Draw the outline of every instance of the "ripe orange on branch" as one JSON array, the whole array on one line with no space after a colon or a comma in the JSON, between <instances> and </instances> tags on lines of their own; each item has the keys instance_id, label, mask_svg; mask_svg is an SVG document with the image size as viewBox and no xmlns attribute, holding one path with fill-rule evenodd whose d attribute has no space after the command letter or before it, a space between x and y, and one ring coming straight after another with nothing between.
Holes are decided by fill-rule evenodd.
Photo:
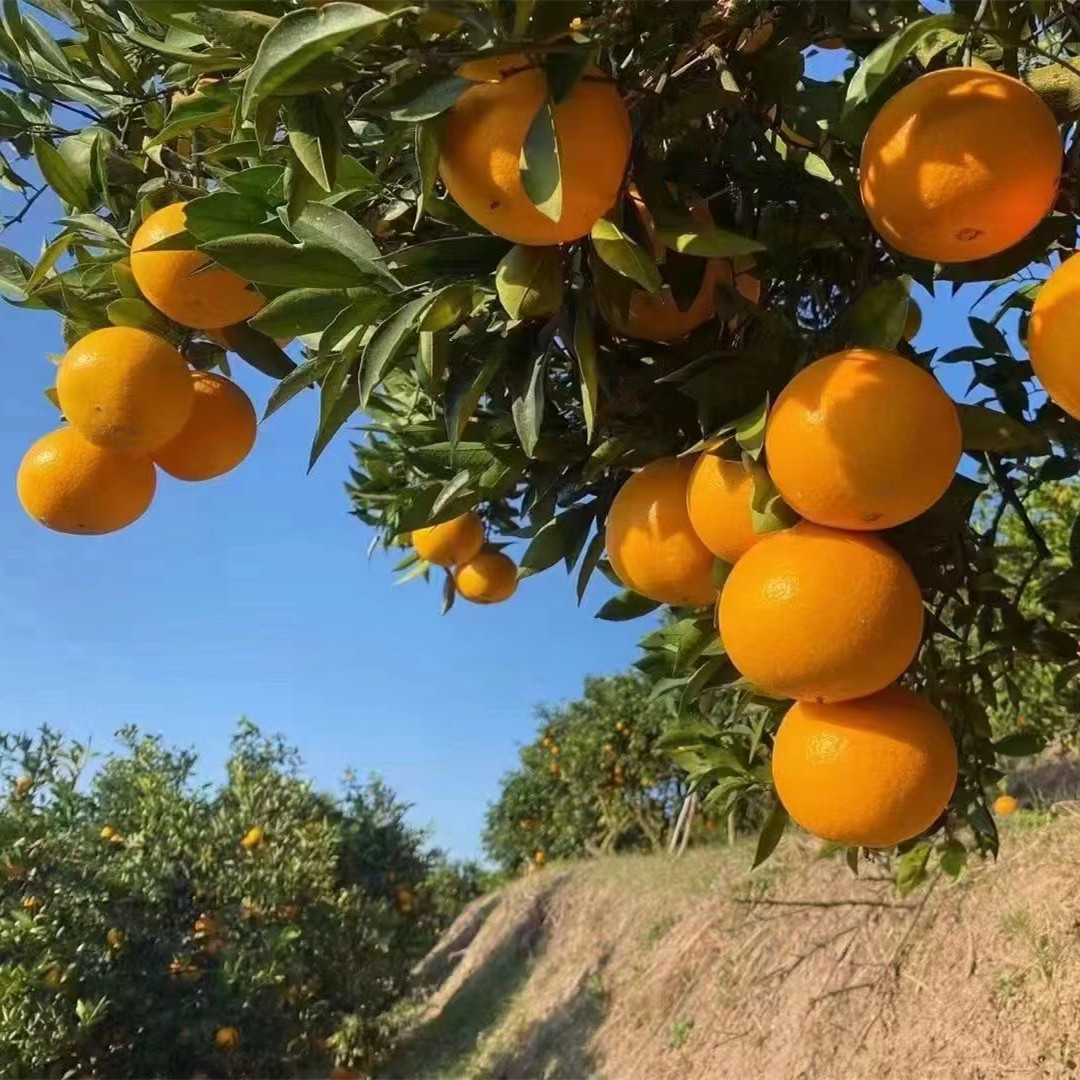
<instances>
[{"instance_id":1,"label":"ripe orange on branch","mask_svg":"<svg viewBox=\"0 0 1080 1080\"><path fill-rule=\"evenodd\" d=\"M790 529L768 535L741 558L727 577L718 607L720 633L727 653L738 670L756 686L771 696L821 702L843 701L875 693L899 677L918 651L923 627L923 608L918 584L900 554L873 535L829 529L802 521Z\"/></svg>"},{"instance_id":2,"label":"ripe orange on branch","mask_svg":"<svg viewBox=\"0 0 1080 1080\"><path fill-rule=\"evenodd\" d=\"M150 251L146 249L185 230L185 203L174 203L160 209L149 216L138 229L132 241L131 269L139 289L151 304L175 322L190 328L206 330L230 326L248 320L265 306L265 300L248 281L220 267L209 267L210 258L196 250Z\"/></svg>"},{"instance_id":3,"label":"ripe orange on branch","mask_svg":"<svg viewBox=\"0 0 1080 1080\"><path fill-rule=\"evenodd\" d=\"M1077 348L1080 332L1080 257L1073 255L1057 267L1042 286L1035 300L1028 328L1027 345L1034 373L1055 403L1074 417L1080 417L1080 368L1076 363Z\"/></svg>"},{"instance_id":4,"label":"ripe orange on branch","mask_svg":"<svg viewBox=\"0 0 1080 1080\"><path fill-rule=\"evenodd\" d=\"M687 508L691 524L698 537L713 554L729 563L734 563L765 535L754 532L751 505L754 478L741 461L727 460L708 452L700 455L690 474L687 492Z\"/></svg>"},{"instance_id":5,"label":"ripe orange on branch","mask_svg":"<svg viewBox=\"0 0 1080 1080\"><path fill-rule=\"evenodd\" d=\"M454 582L458 592L463 598L475 603L490 604L503 602L513 595L517 588L517 568L512 559L500 552L482 552L459 566L454 571Z\"/></svg>"},{"instance_id":6,"label":"ripe orange on branch","mask_svg":"<svg viewBox=\"0 0 1080 1080\"><path fill-rule=\"evenodd\" d=\"M182 356L168 341L144 330L127 327L109 327L93 331L80 339L67 351L57 371L56 388L60 408L71 425L94 444L114 450L147 451L161 447L181 430L191 414L194 395L189 370Z\"/></svg>"},{"instance_id":7,"label":"ripe orange on branch","mask_svg":"<svg viewBox=\"0 0 1080 1080\"><path fill-rule=\"evenodd\" d=\"M619 191L630 152L631 132L628 114L617 89L596 66L588 68L565 99L553 108L562 182L562 210L557 223L537 209L521 184L521 151L534 119L548 97L548 83L543 67L523 55L507 55L463 63L457 74L476 83L465 91L446 115L441 142L440 172L451 196L472 219L492 233L523 245L552 245L568 242L587 234L596 220L611 208Z\"/></svg>"},{"instance_id":8,"label":"ripe orange on branch","mask_svg":"<svg viewBox=\"0 0 1080 1080\"><path fill-rule=\"evenodd\" d=\"M944 494L952 480L961 455L961 432L957 411L951 399L928 372L895 354L873 349L850 349L818 360L799 372L780 393L769 415L765 444L769 473L788 505L804 518L831 527L856 530L881 530L903 523L925 511Z\"/></svg>"},{"instance_id":9,"label":"ripe orange on branch","mask_svg":"<svg viewBox=\"0 0 1080 1080\"><path fill-rule=\"evenodd\" d=\"M201 481L217 477L233 469L245 459L255 443L257 424L255 412L250 400L243 390L230 380L214 373L194 372L191 377L194 393L194 404L187 422L179 433L151 454L155 463L166 472L180 480Z\"/></svg>"},{"instance_id":10,"label":"ripe orange on branch","mask_svg":"<svg viewBox=\"0 0 1080 1080\"><path fill-rule=\"evenodd\" d=\"M104 449L89 442L73 428L65 426L45 436L33 445L24 457L17 474L18 497L25 511L40 524L59 532L83 534L102 534L122 529L139 518L151 504L156 486L156 474L151 459L146 455Z\"/></svg>"},{"instance_id":11,"label":"ripe orange on branch","mask_svg":"<svg viewBox=\"0 0 1080 1080\"><path fill-rule=\"evenodd\" d=\"M413 530L412 541L415 549L420 557L433 564L446 567L466 563L478 555L484 543L484 531L482 519L475 512L468 512L446 522Z\"/></svg>"},{"instance_id":12,"label":"ripe orange on branch","mask_svg":"<svg viewBox=\"0 0 1080 1080\"><path fill-rule=\"evenodd\" d=\"M923 75L892 96L874 118L863 144L860 167L861 197L870 220L882 237L902 252L931 261L954 263L987 258L1017 244L1045 217L1055 201L1062 168L1062 143L1054 115L1040 97L1022 82L995 71L970 68L948 68Z\"/></svg>"},{"instance_id":13,"label":"ripe orange on branch","mask_svg":"<svg viewBox=\"0 0 1080 1080\"><path fill-rule=\"evenodd\" d=\"M627 480L614 499L608 514L606 528L606 550L613 569L625 586L655 601L679 606L712 603L717 593L712 580L713 556L694 531L687 508L688 483L694 463L693 459L664 458L650 463Z\"/></svg>"},{"instance_id":14,"label":"ripe orange on branch","mask_svg":"<svg viewBox=\"0 0 1080 1080\"><path fill-rule=\"evenodd\" d=\"M957 758L955 743L942 714L924 698L896 685L870 697L829 705L798 701L785 715L774 742L772 771L778 797L793 819L817 837L852 846L889 847L918 835L930 826L947 806L956 782Z\"/></svg>"},{"instance_id":15,"label":"ripe orange on branch","mask_svg":"<svg viewBox=\"0 0 1080 1080\"><path fill-rule=\"evenodd\" d=\"M1019 809L1019 801L1012 795L1004 794L997 797L993 804L993 810L996 815L1000 817L1009 817Z\"/></svg>"}]
</instances>

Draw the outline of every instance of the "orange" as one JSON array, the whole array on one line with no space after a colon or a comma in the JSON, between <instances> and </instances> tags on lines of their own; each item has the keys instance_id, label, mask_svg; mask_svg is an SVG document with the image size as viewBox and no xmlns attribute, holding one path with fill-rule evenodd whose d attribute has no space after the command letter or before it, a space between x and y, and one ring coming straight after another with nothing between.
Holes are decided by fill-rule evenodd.
<instances>
[{"instance_id":1,"label":"orange","mask_svg":"<svg viewBox=\"0 0 1080 1080\"><path fill-rule=\"evenodd\" d=\"M940 712L927 700L899 686L892 686L868 698L836 704L796 703L783 718L773 746L772 771L778 797L795 822L818 837L850 846L889 847L909 839L928 829L947 806L956 782L957 756L953 737Z\"/></svg>"},{"instance_id":2,"label":"orange","mask_svg":"<svg viewBox=\"0 0 1080 1080\"><path fill-rule=\"evenodd\" d=\"M927 260L950 263L982 259L1016 245L1043 219L1055 201L1062 165L1062 144L1054 114L1036 93L1015 78L993 71L968 68L949 68L922 75L890 98L875 117L863 142L861 161L861 195L870 221L883 238L902 252Z\"/></svg>"},{"instance_id":3,"label":"orange","mask_svg":"<svg viewBox=\"0 0 1080 1080\"><path fill-rule=\"evenodd\" d=\"M741 461L729 461L707 452L699 456L690 474L687 490L687 509L690 522L697 536L713 555L733 564L766 534L754 533L751 509L753 478Z\"/></svg>"},{"instance_id":4,"label":"orange","mask_svg":"<svg viewBox=\"0 0 1080 1080\"><path fill-rule=\"evenodd\" d=\"M952 481L961 453L961 430L955 405L929 372L894 354L872 349L850 349L818 360L799 372L779 394L768 420L765 446L770 475L788 505L804 518L831 527L860 530L878 530L892 527L922 514L942 496Z\"/></svg>"},{"instance_id":5,"label":"orange","mask_svg":"<svg viewBox=\"0 0 1080 1080\"><path fill-rule=\"evenodd\" d=\"M822 702L842 701L877 692L900 676L918 651L923 627L923 609L919 587L910 569L896 551L876 536L828 529L802 521L792 528L766 536L738 561L725 582L718 610L721 635L730 660L747 679L770 696Z\"/></svg>"},{"instance_id":6,"label":"orange","mask_svg":"<svg viewBox=\"0 0 1080 1080\"><path fill-rule=\"evenodd\" d=\"M663 458L651 463L632 476L618 492L608 513L606 529L606 548L613 570L625 586L653 600L678 606L713 603L716 593L712 580L713 556L694 532L687 509L687 490L694 459Z\"/></svg>"},{"instance_id":7,"label":"orange","mask_svg":"<svg viewBox=\"0 0 1080 1080\"><path fill-rule=\"evenodd\" d=\"M114 927L108 930L106 936L106 941L109 948L117 951L123 948L126 942L126 935L124 930L120 928Z\"/></svg>"},{"instance_id":8,"label":"orange","mask_svg":"<svg viewBox=\"0 0 1080 1080\"><path fill-rule=\"evenodd\" d=\"M118 838L119 834L116 828L110 825L104 825L100 832L100 837L107 842L112 842Z\"/></svg>"},{"instance_id":9,"label":"orange","mask_svg":"<svg viewBox=\"0 0 1080 1080\"><path fill-rule=\"evenodd\" d=\"M239 1041L239 1032L235 1027L229 1026L217 1028L214 1037L214 1043L217 1048L224 1051L229 1051L235 1048Z\"/></svg>"},{"instance_id":10,"label":"orange","mask_svg":"<svg viewBox=\"0 0 1080 1080\"><path fill-rule=\"evenodd\" d=\"M156 474L149 456L103 449L87 441L72 427L62 427L38 440L25 455L18 470L17 489L20 502L27 514L46 527L60 532L83 534L103 534L121 529L131 524L144 513L152 501L156 485Z\"/></svg>"},{"instance_id":11,"label":"orange","mask_svg":"<svg viewBox=\"0 0 1080 1080\"><path fill-rule=\"evenodd\" d=\"M453 576L458 593L465 599L475 603L486 604L500 603L510 598L517 589L517 568L512 559L500 552L483 552L457 567Z\"/></svg>"},{"instance_id":12,"label":"orange","mask_svg":"<svg viewBox=\"0 0 1080 1080\"><path fill-rule=\"evenodd\" d=\"M68 350L58 368L56 387L59 406L69 423L91 442L111 450L148 451L163 445L180 431L190 416L194 396L187 364L172 344L147 331L126 327L106 327L84 336Z\"/></svg>"},{"instance_id":13,"label":"orange","mask_svg":"<svg viewBox=\"0 0 1080 1080\"><path fill-rule=\"evenodd\" d=\"M1019 801L1013 796L1004 794L997 797L994 802L993 807L994 813L1001 817L1009 817L1019 809Z\"/></svg>"},{"instance_id":14,"label":"orange","mask_svg":"<svg viewBox=\"0 0 1080 1080\"><path fill-rule=\"evenodd\" d=\"M194 390L194 404L186 425L175 437L152 454L153 459L164 471L181 480L200 481L217 477L231 470L244 460L254 445L257 425L256 415L250 399L235 383L219 375L196 371L191 377Z\"/></svg>"},{"instance_id":15,"label":"orange","mask_svg":"<svg viewBox=\"0 0 1080 1080\"><path fill-rule=\"evenodd\" d=\"M534 862L537 867L542 867L546 861L546 856L544 850L537 850L534 855Z\"/></svg>"},{"instance_id":16,"label":"orange","mask_svg":"<svg viewBox=\"0 0 1080 1080\"><path fill-rule=\"evenodd\" d=\"M265 305L265 300L248 281L220 267L205 269L210 261L207 256L195 250L161 251L144 251L149 247L185 230L185 203L173 203L151 214L138 229L132 243L131 267L137 285L147 300L172 320L184 326L204 330L230 326L251 318Z\"/></svg>"},{"instance_id":17,"label":"orange","mask_svg":"<svg viewBox=\"0 0 1080 1080\"><path fill-rule=\"evenodd\" d=\"M1029 324L1026 344L1035 374L1054 402L1071 415L1080 418L1080 370L1076 363L1076 345L1080 331L1080 258L1074 255L1065 260L1053 271L1036 296Z\"/></svg>"},{"instance_id":18,"label":"orange","mask_svg":"<svg viewBox=\"0 0 1080 1080\"><path fill-rule=\"evenodd\" d=\"M32 913L36 913L42 908L44 901L39 897L30 895L22 898L21 903L22 908Z\"/></svg>"},{"instance_id":19,"label":"orange","mask_svg":"<svg viewBox=\"0 0 1080 1080\"><path fill-rule=\"evenodd\" d=\"M473 512L468 512L443 523L413 530L412 539L417 555L429 562L443 567L466 563L479 554L484 542L484 527L479 515Z\"/></svg>"},{"instance_id":20,"label":"orange","mask_svg":"<svg viewBox=\"0 0 1080 1080\"><path fill-rule=\"evenodd\" d=\"M34 782L32 777L24 774L20 776L14 781L13 788L15 797L20 799L25 797L29 793L33 787Z\"/></svg>"},{"instance_id":21,"label":"orange","mask_svg":"<svg viewBox=\"0 0 1080 1080\"><path fill-rule=\"evenodd\" d=\"M616 88L597 67L590 67L554 111L562 181L562 210L558 222L552 221L533 205L521 184L520 159L526 136L549 91L543 68L520 54L470 61L459 68L458 74L477 83L465 91L446 115L442 138L441 174L451 196L472 219L491 232L521 245L552 245L572 241L588 233L595 221L612 207L621 186L631 147L631 130L628 113Z\"/></svg>"},{"instance_id":22,"label":"orange","mask_svg":"<svg viewBox=\"0 0 1080 1080\"><path fill-rule=\"evenodd\" d=\"M262 844L264 840L264 833L262 828L258 826L254 826L247 831L241 840L241 846L248 850L256 848Z\"/></svg>"}]
</instances>

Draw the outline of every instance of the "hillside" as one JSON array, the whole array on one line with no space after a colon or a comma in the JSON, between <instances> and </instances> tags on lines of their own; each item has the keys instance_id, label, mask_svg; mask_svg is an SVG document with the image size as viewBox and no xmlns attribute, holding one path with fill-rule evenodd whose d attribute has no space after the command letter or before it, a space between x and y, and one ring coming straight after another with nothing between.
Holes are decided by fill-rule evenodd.
<instances>
[{"instance_id":1,"label":"hillside","mask_svg":"<svg viewBox=\"0 0 1080 1080\"><path fill-rule=\"evenodd\" d=\"M1080 820L1066 803L1053 821L1022 813L1005 826L1000 861L973 866L956 882L942 878L900 900L888 880L868 874L856 879L840 861L817 859L808 842L789 838L766 866L750 875L748 848L698 850L681 857L614 857L536 873L468 910L418 972L433 988L385 1077L609 1078L782 1080L881 1077L939 1080L1074 1077L1080 1069L1080 949Z\"/></svg>"}]
</instances>

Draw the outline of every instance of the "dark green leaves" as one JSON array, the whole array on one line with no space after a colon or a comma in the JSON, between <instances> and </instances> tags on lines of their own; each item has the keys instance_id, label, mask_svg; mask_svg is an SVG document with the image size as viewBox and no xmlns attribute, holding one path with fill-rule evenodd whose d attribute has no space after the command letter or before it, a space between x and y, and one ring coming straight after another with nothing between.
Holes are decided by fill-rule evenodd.
<instances>
[{"instance_id":1,"label":"dark green leaves","mask_svg":"<svg viewBox=\"0 0 1080 1080\"><path fill-rule=\"evenodd\" d=\"M902 338L909 307L909 281L905 278L895 278L876 284L861 295L848 314L848 342L851 346L889 350L893 350Z\"/></svg>"},{"instance_id":2,"label":"dark green leaves","mask_svg":"<svg viewBox=\"0 0 1080 1080\"><path fill-rule=\"evenodd\" d=\"M80 210L85 211L92 209L90 193L87 186L81 181L56 149L48 141L35 136L33 140L34 156L43 177L48 184L59 196L65 202Z\"/></svg>"},{"instance_id":3,"label":"dark green leaves","mask_svg":"<svg viewBox=\"0 0 1080 1080\"><path fill-rule=\"evenodd\" d=\"M573 351L577 361L579 373L582 410L586 426L587 441L592 442L595 420L598 386L598 361L590 304L580 296L575 312L573 335Z\"/></svg>"},{"instance_id":4,"label":"dark green leaves","mask_svg":"<svg viewBox=\"0 0 1080 1080\"><path fill-rule=\"evenodd\" d=\"M286 114L286 123L290 145L305 170L324 191L330 192L335 184L340 153L340 136L339 131L340 99L324 93L303 95L291 103Z\"/></svg>"},{"instance_id":5,"label":"dark green leaves","mask_svg":"<svg viewBox=\"0 0 1080 1080\"><path fill-rule=\"evenodd\" d=\"M328 327L335 317L350 304L349 295L342 290L301 288L289 291L274 299L249 322L269 337L284 339L321 331Z\"/></svg>"},{"instance_id":6,"label":"dark green leaves","mask_svg":"<svg viewBox=\"0 0 1080 1080\"><path fill-rule=\"evenodd\" d=\"M560 158L553 106L550 100L545 100L531 124L521 151L520 168L522 186L530 200L540 212L554 222L558 222L562 215L562 203L563 199Z\"/></svg>"},{"instance_id":7,"label":"dark green leaves","mask_svg":"<svg viewBox=\"0 0 1080 1080\"><path fill-rule=\"evenodd\" d=\"M544 383L550 354L545 350L532 357L527 368L527 375L519 392L514 398L511 408L513 422L522 446L528 456L533 456L538 441L543 418L545 398Z\"/></svg>"},{"instance_id":8,"label":"dark green leaves","mask_svg":"<svg viewBox=\"0 0 1080 1080\"><path fill-rule=\"evenodd\" d=\"M638 618L655 611L661 604L630 590L625 590L606 602L596 614L596 618L608 621L626 621Z\"/></svg>"},{"instance_id":9,"label":"dark green leaves","mask_svg":"<svg viewBox=\"0 0 1080 1080\"><path fill-rule=\"evenodd\" d=\"M360 391L360 406L365 406L376 385L400 357L417 333L417 322L421 314L431 301L430 297L424 296L411 301L397 310L379 325L364 350L361 372Z\"/></svg>"},{"instance_id":10,"label":"dark green leaves","mask_svg":"<svg viewBox=\"0 0 1080 1080\"><path fill-rule=\"evenodd\" d=\"M927 867L932 850L932 845L927 841L921 841L915 845L897 860L895 877L896 889L901 896L905 896L927 879Z\"/></svg>"},{"instance_id":11,"label":"dark green leaves","mask_svg":"<svg viewBox=\"0 0 1080 1080\"><path fill-rule=\"evenodd\" d=\"M496 270L496 289L504 310L514 319L527 319L552 315L562 307L564 288L562 259L558 248L517 245L504 256Z\"/></svg>"},{"instance_id":12,"label":"dark green leaves","mask_svg":"<svg viewBox=\"0 0 1080 1080\"><path fill-rule=\"evenodd\" d=\"M290 374L296 365L273 340L245 323L240 323L222 330L222 334L230 348L256 369L276 379L280 379Z\"/></svg>"},{"instance_id":13,"label":"dark green leaves","mask_svg":"<svg viewBox=\"0 0 1080 1080\"><path fill-rule=\"evenodd\" d=\"M359 392L354 359L346 354L333 363L324 379L320 396L320 419L309 457L309 472L334 435L359 407Z\"/></svg>"},{"instance_id":14,"label":"dark green leaves","mask_svg":"<svg viewBox=\"0 0 1080 1080\"><path fill-rule=\"evenodd\" d=\"M334 361L330 356L310 359L297 367L283 378L270 396L263 419L265 420L303 390L309 388L328 372Z\"/></svg>"},{"instance_id":15,"label":"dark green leaves","mask_svg":"<svg viewBox=\"0 0 1080 1080\"><path fill-rule=\"evenodd\" d=\"M1025 732L1019 731L1007 735L997 740L993 745L994 752L1003 756L1014 757L1028 757L1039 753L1045 748L1045 739L1037 733L1029 731Z\"/></svg>"},{"instance_id":16,"label":"dark green leaves","mask_svg":"<svg viewBox=\"0 0 1080 1080\"><path fill-rule=\"evenodd\" d=\"M622 276L633 281L654 295L660 294L663 282L659 270L651 256L643 247L635 242L615 223L604 218L599 218L590 232L594 249L602 262Z\"/></svg>"},{"instance_id":17,"label":"dark green leaves","mask_svg":"<svg viewBox=\"0 0 1080 1080\"><path fill-rule=\"evenodd\" d=\"M353 261L335 251L303 244L293 245L279 237L262 234L247 234L214 241L200 245L200 249L226 268L250 281L288 287L307 287L342 288L364 284L371 279Z\"/></svg>"},{"instance_id":18,"label":"dark green leaves","mask_svg":"<svg viewBox=\"0 0 1080 1080\"><path fill-rule=\"evenodd\" d=\"M259 103L286 85L290 79L312 62L356 35L377 30L388 16L360 3L330 3L319 9L309 8L288 12L263 37L246 82L242 98L242 112L245 117L252 117Z\"/></svg>"},{"instance_id":19,"label":"dark green leaves","mask_svg":"<svg viewBox=\"0 0 1080 1080\"><path fill-rule=\"evenodd\" d=\"M591 60L590 49L581 48L570 51L562 52L554 51L545 55L544 64L550 98L554 105L558 105L569 97L581 76L589 66Z\"/></svg>"},{"instance_id":20,"label":"dark green leaves","mask_svg":"<svg viewBox=\"0 0 1080 1080\"><path fill-rule=\"evenodd\" d=\"M683 254L712 258L741 256L764 250L766 245L756 240L722 228L711 223L704 223L688 218L681 222L665 218L663 226L657 228L656 233L658 239L668 248Z\"/></svg>"},{"instance_id":21,"label":"dark green leaves","mask_svg":"<svg viewBox=\"0 0 1080 1080\"><path fill-rule=\"evenodd\" d=\"M980 318L972 316L968 320L972 332L981 346L991 354L1010 355L1008 343L1001 331L995 326Z\"/></svg>"},{"instance_id":22,"label":"dark green leaves","mask_svg":"<svg viewBox=\"0 0 1080 1080\"><path fill-rule=\"evenodd\" d=\"M429 120L440 115L453 106L467 88L476 84L470 80L454 75L437 82L428 87L409 103L391 111L390 115L394 120L415 123Z\"/></svg>"},{"instance_id":23,"label":"dark green leaves","mask_svg":"<svg viewBox=\"0 0 1080 1080\"><path fill-rule=\"evenodd\" d=\"M1047 435L1040 429L996 410L982 406L957 404L963 437L963 450L971 452L988 452L1020 456L1041 456L1050 453L1051 447Z\"/></svg>"},{"instance_id":24,"label":"dark green leaves","mask_svg":"<svg viewBox=\"0 0 1080 1080\"><path fill-rule=\"evenodd\" d=\"M772 855L779 843L789 822L789 814L778 799L774 804L761 828L752 866L752 870L763 863Z\"/></svg>"},{"instance_id":25,"label":"dark green leaves","mask_svg":"<svg viewBox=\"0 0 1080 1080\"><path fill-rule=\"evenodd\" d=\"M924 38L943 29L964 29L967 25L967 20L957 15L949 14L939 14L912 22L875 49L864 59L848 84L844 108L847 113L868 101L882 84L917 47Z\"/></svg>"}]
</instances>

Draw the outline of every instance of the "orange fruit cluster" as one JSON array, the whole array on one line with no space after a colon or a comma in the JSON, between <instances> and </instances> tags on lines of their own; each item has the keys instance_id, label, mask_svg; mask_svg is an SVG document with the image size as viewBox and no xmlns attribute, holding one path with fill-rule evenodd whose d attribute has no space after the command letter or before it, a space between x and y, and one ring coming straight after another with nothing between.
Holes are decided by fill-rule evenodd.
<instances>
[{"instance_id":1,"label":"orange fruit cluster","mask_svg":"<svg viewBox=\"0 0 1080 1080\"><path fill-rule=\"evenodd\" d=\"M770 411L764 439L765 464L725 458L726 445L692 458L661 458L634 474L618 492L608 513L606 543L611 565L624 585L654 600L682 607L714 602L713 556L731 563L716 610L726 654L742 675L768 696L795 699L776 736L773 764L777 794L794 819L819 837L857 846L891 846L928 828L946 806L956 780L956 750L945 719L929 702L894 684L914 659L921 644L924 618L920 587L901 555L873 532L907 522L932 506L949 486L960 458L961 436L956 407L929 373L900 356L876 350L852 349L813 362L790 381ZM792 527L763 535L755 532L751 505L758 471L804 519Z\"/></svg>"},{"instance_id":2,"label":"orange fruit cluster","mask_svg":"<svg viewBox=\"0 0 1080 1080\"><path fill-rule=\"evenodd\" d=\"M446 522L413 530L412 543L417 554L428 563L452 569L456 592L465 599L478 604L495 604L509 599L517 589L517 568L512 559L501 552L483 550L485 542L483 522L475 512L468 512Z\"/></svg>"},{"instance_id":3,"label":"orange fruit cluster","mask_svg":"<svg viewBox=\"0 0 1080 1080\"><path fill-rule=\"evenodd\" d=\"M243 460L255 442L256 420L251 402L240 388L220 375L190 371L182 355L167 341L142 329L110 327L91 332L73 345L60 363L56 385L57 400L68 424L41 438L26 454L17 473L19 502L31 517L52 530L78 534L99 534L117 531L136 521L149 507L156 490L156 466L183 480L205 480L225 473Z\"/></svg>"}]
</instances>

